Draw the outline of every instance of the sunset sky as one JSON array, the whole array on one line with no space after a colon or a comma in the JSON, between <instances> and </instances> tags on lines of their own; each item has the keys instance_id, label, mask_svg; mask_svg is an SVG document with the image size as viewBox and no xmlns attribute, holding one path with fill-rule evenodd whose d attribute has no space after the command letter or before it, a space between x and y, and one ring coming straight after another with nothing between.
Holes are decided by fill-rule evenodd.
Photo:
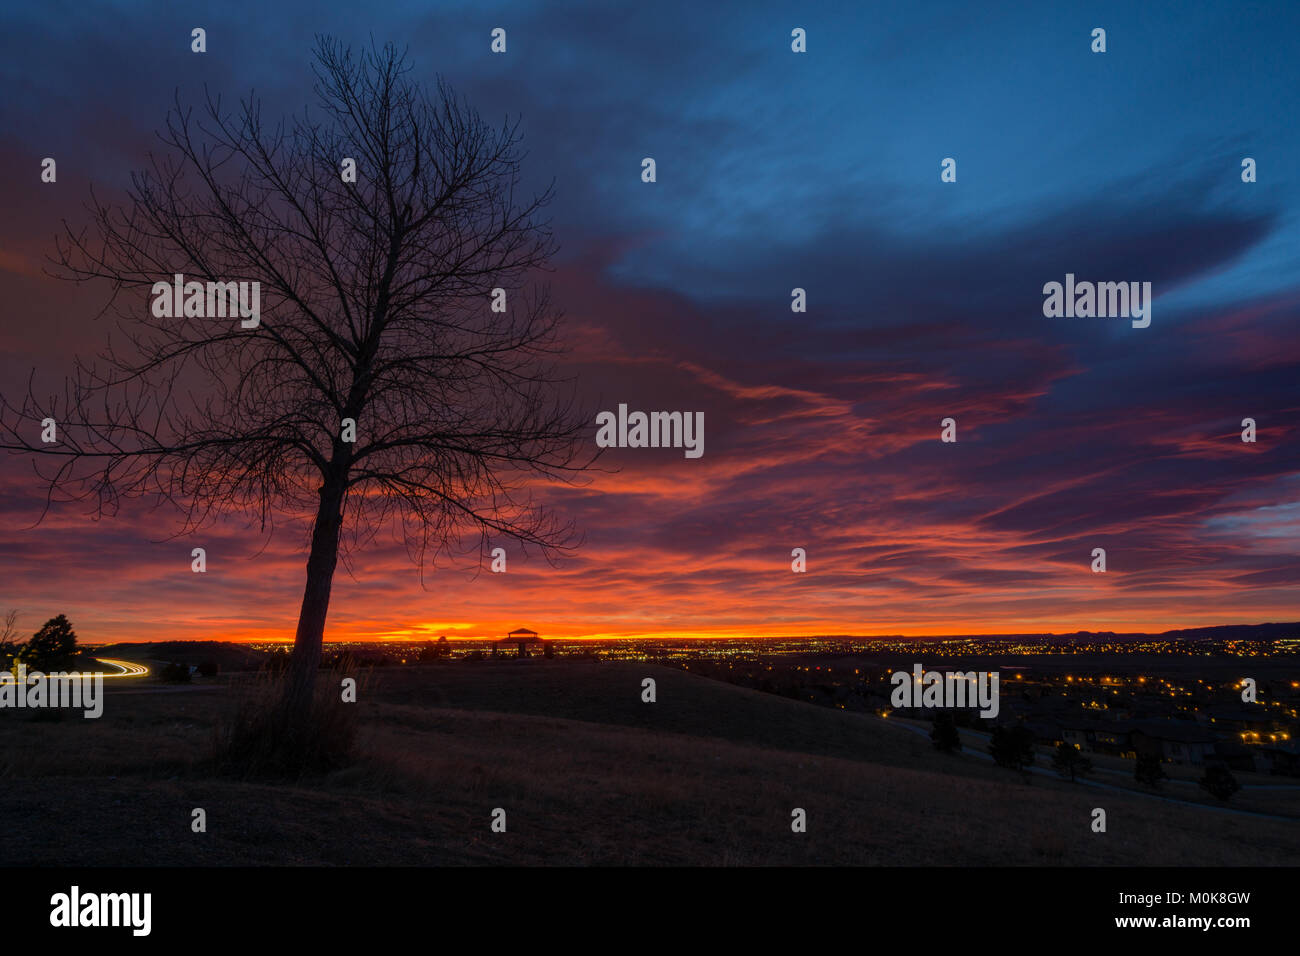
<instances>
[{"instance_id":1,"label":"sunset sky","mask_svg":"<svg viewBox=\"0 0 1300 956\"><path fill-rule=\"evenodd\" d=\"M73 286L41 273L62 219L82 223L89 190L112 197L142 164L174 96L259 93L286 114L309 103L313 35L406 43L421 79L444 75L487 119L521 116L529 187L555 182L553 296L567 314L568 365L592 408L704 411L706 451L612 450L583 485L535 492L586 536L580 549L553 566L507 542L507 574L453 565L418 575L401 544L383 535L337 574L326 639L494 635L524 624L550 637L662 634L891 634L1139 630L1300 619L1300 6L1289 4L1094 3L1090 4L822 4L566 4L560 13L533 3L167 3L106 4L99 12L7 4L0 136L0 391L21 391L31 370L50 388L110 331L93 320L108 290ZM45 496L27 459L0 454L0 609L18 607L24 634L65 612L84 641L291 638L305 575L302 528L267 539L238 521L180 539L170 512L137 506L96 523L68 505L32 528ZM1115 318L1044 318L1042 286L1069 273L1094 281L1151 281L1155 298L1149 329ZM208 53L189 53L191 27L207 29ZM58 158L57 184L39 182L44 156ZM489 53L492 28L507 29L508 53ZM193 546L207 548L208 573L190 572ZM808 54L790 52L792 28L807 29ZM808 290L808 313L789 311L794 286ZM942 418L957 419L958 442L939 442ZM790 572L793 547L808 550L808 573ZM940 183L942 158L957 159L958 182ZM1089 571L1094 547L1107 549L1108 573ZM1241 182L1241 158L1257 160L1258 183ZM1242 418L1258 421L1258 443L1240 441ZM1107 29L1107 53L1090 52L1090 31ZM658 182L640 182L644 156L656 158Z\"/></svg>"}]
</instances>

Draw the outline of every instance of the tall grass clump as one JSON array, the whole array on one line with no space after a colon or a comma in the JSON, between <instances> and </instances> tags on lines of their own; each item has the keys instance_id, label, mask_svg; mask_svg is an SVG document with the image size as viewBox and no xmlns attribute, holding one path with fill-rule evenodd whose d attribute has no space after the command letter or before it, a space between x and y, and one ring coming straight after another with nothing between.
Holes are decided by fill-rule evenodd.
<instances>
[{"instance_id":1,"label":"tall grass clump","mask_svg":"<svg viewBox=\"0 0 1300 956\"><path fill-rule=\"evenodd\" d=\"M215 728L212 754L214 770L220 775L244 779L292 780L324 774L345 767L353 761L359 725L357 704L343 701L339 686L343 677L356 676L354 667L336 670L331 677L317 682L309 709L289 708L284 701L284 674L270 668L237 685L235 699L228 715L218 720Z\"/></svg>"}]
</instances>

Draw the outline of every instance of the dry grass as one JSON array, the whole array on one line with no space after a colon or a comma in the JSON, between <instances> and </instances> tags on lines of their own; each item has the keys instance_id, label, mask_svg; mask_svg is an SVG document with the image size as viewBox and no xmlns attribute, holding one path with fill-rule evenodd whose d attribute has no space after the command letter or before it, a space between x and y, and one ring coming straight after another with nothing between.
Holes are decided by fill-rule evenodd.
<instances>
[{"instance_id":1,"label":"dry grass","mask_svg":"<svg viewBox=\"0 0 1300 956\"><path fill-rule=\"evenodd\" d=\"M278 785L220 779L186 755L203 753L231 698L195 693L123 695L109 700L103 720L23 725L0 718L5 763L0 781L0 814L25 821L0 844L0 862L256 864L595 864L1278 865L1300 858L1300 828L1285 822L1240 817L1039 779L1029 786L995 767L936 754L923 739L873 718L813 707L676 672L635 665L556 661L535 669L530 663L377 672L355 706L359 719L356 762L309 781ZM25 749L34 762L12 759L9 745L29 736L68 745L80 740L82 760L66 753L61 763ZM640 704L639 681L644 672L659 678L659 704ZM1094 805L1107 809L1110 830L1096 835L1089 826ZM189 832L190 810L207 809L208 833ZM491 833L488 820L495 807L507 810L507 833ZM791 833L790 812L807 809L808 833ZM131 764L121 750L149 747Z\"/></svg>"},{"instance_id":2,"label":"dry grass","mask_svg":"<svg viewBox=\"0 0 1300 956\"><path fill-rule=\"evenodd\" d=\"M357 676L349 669L318 681L307 714L287 709L283 701L284 679L267 672L235 683L235 708L214 727L211 759L208 765L216 776L250 780L292 781L317 776L351 764L360 716L356 704L342 700L341 680Z\"/></svg>"}]
</instances>

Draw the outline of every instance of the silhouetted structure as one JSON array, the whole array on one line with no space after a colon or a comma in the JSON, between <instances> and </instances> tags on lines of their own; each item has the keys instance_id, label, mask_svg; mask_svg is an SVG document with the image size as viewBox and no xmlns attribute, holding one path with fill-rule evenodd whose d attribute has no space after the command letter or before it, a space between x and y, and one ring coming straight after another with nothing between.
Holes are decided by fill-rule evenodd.
<instances>
[{"instance_id":1,"label":"silhouetted structure","mask_svg":"<svg viewBox=\"0 0 1300 956\"><path fill-rule=\"evenodd\" d=\"M519 628L512 631L504 638L495 643L499 645L517 644L519 657L528 657L527 648L529 644L546 645L536 632L526 628Z\"/></svg>"},{"instance_id":2,"label":"silhouetted structure","mask_svg":"<svg viewBox=\"0 0 1300 956\"><path fill-rule=\"evenodd\" d=\"M1162 759L1177 764L1203 765L1214 756L1214 736L1200 727L1173 720L1143 722L1134 729L1131 735L1133 750L1138 754L1153 753Z\"/></svg>"}]
</instances>

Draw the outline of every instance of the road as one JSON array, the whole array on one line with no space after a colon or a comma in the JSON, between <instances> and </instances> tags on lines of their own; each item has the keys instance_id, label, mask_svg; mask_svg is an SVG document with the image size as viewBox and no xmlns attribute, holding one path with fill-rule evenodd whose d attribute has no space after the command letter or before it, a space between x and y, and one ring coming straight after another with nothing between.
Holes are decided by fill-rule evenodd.
<instances>
[{"instance_id":1,"label":"road","mask_svg":"<svg viewBox=\"0 0 1300 956\"><path fill-rule=\"evenodd\" d=\"M118 668L119 673L106 673L102 675L107 679L112 679L128 677L145 677L151 672L148 667L129 661L115 659L95 658L96 662Z\"/></svg>"}]
</instances>

